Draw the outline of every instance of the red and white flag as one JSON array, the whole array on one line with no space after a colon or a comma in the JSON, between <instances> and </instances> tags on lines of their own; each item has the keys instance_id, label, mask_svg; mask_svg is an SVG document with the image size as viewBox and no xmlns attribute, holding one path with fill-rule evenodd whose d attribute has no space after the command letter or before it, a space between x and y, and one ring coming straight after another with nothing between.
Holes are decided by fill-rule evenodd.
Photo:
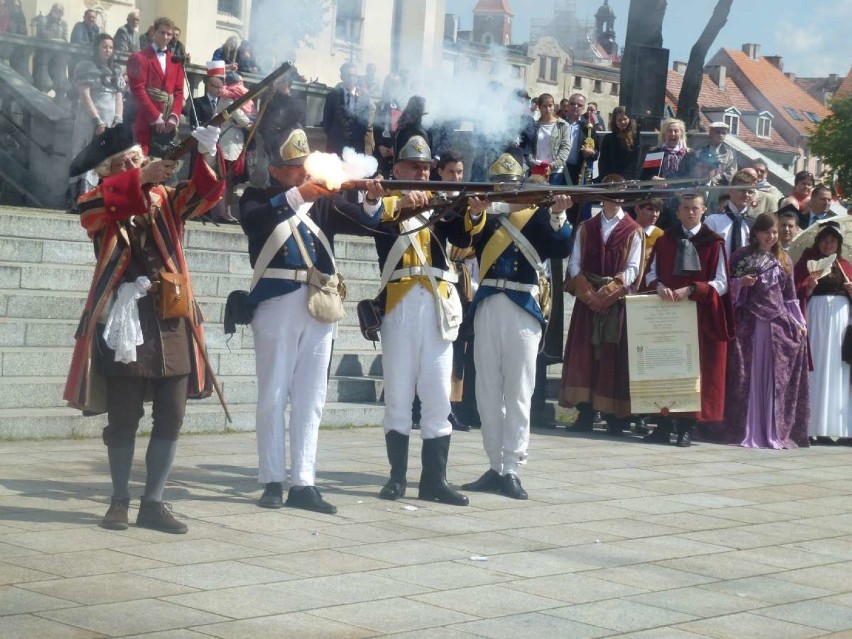
<instances>
[{"instance_id":1,"label":"red and white flag","mask_svg":"<svg viewBox=\"0 0 852 639\"><path fill-rule=\"evenodd\" d=\"M648 153L645 157L643 164L643 169L653 168L657 168L661 167L664 156L663 150L658 152Z\"/></svg>"}]
</instances>

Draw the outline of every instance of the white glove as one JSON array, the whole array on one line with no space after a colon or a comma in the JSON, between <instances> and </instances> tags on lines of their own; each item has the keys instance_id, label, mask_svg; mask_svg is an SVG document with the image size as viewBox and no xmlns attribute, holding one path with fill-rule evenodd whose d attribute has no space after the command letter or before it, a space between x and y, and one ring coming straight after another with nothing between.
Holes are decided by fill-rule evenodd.
<instances>
[{"instance_id":1,"label":"white glove","mask_svg":"<svg viewBox=\"0 0 852 639\"><path fill-rule=\"evenodd\" d=\"M554 232L558 232L563 226L567 220L567 216L564 211L559 213L555 213L551 212L550 217L550 225Z\"/></svg>"},{"instance_id":2,"label":"white glove","mask_svg":"<svg viewBox=\"0 0 852 639\"><path fill-rule=\"evenodd\" d=\"M202 153L210 156L215 157L217 150L216 146L221 132L220 128L213 125L197 128L190 134L197 140L198 146L198 150Z\"/></svg>"}]
</instances>

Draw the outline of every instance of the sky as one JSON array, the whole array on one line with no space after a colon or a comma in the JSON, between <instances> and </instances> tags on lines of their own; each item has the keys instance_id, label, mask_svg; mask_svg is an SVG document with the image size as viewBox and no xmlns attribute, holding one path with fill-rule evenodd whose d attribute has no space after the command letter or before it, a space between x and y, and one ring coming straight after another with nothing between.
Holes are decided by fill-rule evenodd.
<instances>
[{"instance_id":1,"label":"sky","mask_svg":"<svg viewBox=\"0 0 852 639\"><path fill-rule=\"evenodd\" d=\"M847 0L733 0L731 15L708 52L708 59L720 48L739 49L743 43L757 43L761 45L760 55L782 55L784 70L802 77L817 77L835 73L843 77L849 72L852 61L852 41L848 32L852 24L852 2ZM664 47L670 49L669 61L687 61L691 47L702 31L716 4L716 0L668 0L663 29ZM508 0L514 14L512 43L522 43L528 41L530 19L551 17L555 0ZM477 0L446 0L446 13L454 13L460 17L462 29L472 29L472 10ZM616 17L615 26L618 45L623 46L630 0L609 0ZM593 20L594 15L603 0L577 0L578 18Z\"/></svg>"}]
</instances>

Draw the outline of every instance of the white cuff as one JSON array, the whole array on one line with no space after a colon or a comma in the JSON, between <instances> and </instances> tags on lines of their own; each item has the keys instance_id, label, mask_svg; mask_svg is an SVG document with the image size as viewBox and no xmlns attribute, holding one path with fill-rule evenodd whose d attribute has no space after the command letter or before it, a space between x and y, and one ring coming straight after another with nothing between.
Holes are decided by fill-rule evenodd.
<instances>
[{"instance_id":1,"label":"white cuff","mask_svg":"<svg viewBox=\"0 0 852 639\"><path fill-rule=\"evenodd\" d=\"M365 213L371 216L375 214L381 206L382 202L381 197L374 203L370 203L365 196L363 203L363 209Z\"/></svg>"},{"instance_id":2,"label":"white cuff","mask_svg":"<svg viewBox=\"0 0 852 639\"><path fill-rule=\"evenodd\" d=\"M567 216L565 212L555 214L557 213L550 213L550 224L554 232L558 232L564 225L567 219Z\"/></svg>"},{"instance_id":3,"label":"white cuff","mask_svg":"<svg viewBox=\"0 0 852 639\"><path fill-rule=\"evenodd\" d=\"M295 211L305 204L305 201L302 196L297 187L291 187L285 194L287 202L291 209Z\"/></svg>"}]
</instances>

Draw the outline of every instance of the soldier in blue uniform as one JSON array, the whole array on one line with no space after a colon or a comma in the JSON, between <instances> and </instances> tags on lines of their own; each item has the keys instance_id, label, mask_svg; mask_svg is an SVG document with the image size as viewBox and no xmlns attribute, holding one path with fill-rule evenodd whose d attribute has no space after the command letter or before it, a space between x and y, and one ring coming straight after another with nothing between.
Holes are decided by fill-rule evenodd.
<instances>
[{"instance_id":1,"label":"soldier in blue uniform","mask_svg":"<svg viewBox=\"0 0 852 639\"><path fill-rule=\"evenodd\" d=\"M248 301L257 305L252 322L258 384L256 425L260 483L264 485L264 492L258 503L260 507L279 508L284 505L329 514L336 514L337 508L325 501L315 486L315 472L318 431L325 402L334 323L316 318L308 309L310 266L327 275L336 273L332 247L335 233L364 234L364 226L377 226L383 212L379 197L384 194L380 180L370 182L364 205L354 205L331 193L318 183L309 181L304 166L309 151L307 137L301 129L282 132L277 142L278 153L269 160L270 188L247 188L240 201L241 225L248 238L250 261L256 272ZM286 478L285 407L290 401L290 431L291 487L283 505L283 487Z\"/></svg>"},{"instance_id":2,"label":"soldier in blue uniform","mask_svg":"<svg viewBox=\"0 0 852 639\"><path fill-rule=\"evenodd\" d=\"M519 466L526 461L529 440L531 399L535 384L536 359L546 315L539 300L549 301L543 260L566 258L570 252L572 227L566 220L566 210L573 205L570 196L558 195L550 208L496 203L487 208L488 219L482 232L474 237L474 245L479 262L480 284L469 310L474 319L474 357L476 372L476 400L482 423L483 443L491 468L476 481L462 486L466 490L499 493L515 499L526 499L527 495L518 478ZM493 181L520 181L524 174L520 160L510 153L503 153L489 169L489 179ZM487 204L476 199L471 202L471 211L479 211Z\"/></svg>"}]
</instances>

